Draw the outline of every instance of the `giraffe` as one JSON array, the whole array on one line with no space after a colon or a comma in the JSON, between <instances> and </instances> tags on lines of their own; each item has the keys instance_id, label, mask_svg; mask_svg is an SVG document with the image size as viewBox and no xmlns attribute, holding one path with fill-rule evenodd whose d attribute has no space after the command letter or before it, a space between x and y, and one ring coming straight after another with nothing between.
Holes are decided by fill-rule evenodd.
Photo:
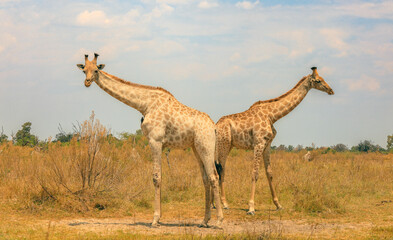
<instances>
[{"instance_id":1,"label":"giraffe","mask_svg":"<svg viewBox=\"0 0 393 240\"><path fill-rule=\"evenodd\" d=\"M126 81L103 71L104 64L97 65L97 58L99 55L95 53L95 58L91 61L88 60L88 55L85 55L85 65L81 64L76 65L85 73L86 77L84 84L87 88L94 82L102 89L115 98L129 106L139 111L143 116L141 123L141 128L144 134L147 138L151 149L153 161L153 183L155 188L154 215L152 223L153 228L159 226L159 222L161 215L161 161L162 149L166 147L179 148L184 149L190 147L192 148L199 164L205 189L205 216L200 226L203 227L208 227L208 222L211 217L211 212L210 207L213 197L219 202L219 188L218 175L215 164L215 143L216 137L215 128L215 124L207 114L191 108L182 104L169 92L162 88L143 85ZM221 205L217 205L217 222L216 227L220 228L223 220L223 214ZM210 195L211 191L214 192L214 196Z\"/></svg>"},{"instance_id":2,"label":"giraffe","mask_svg":"<svg viewBox=\"0 0 393 240\"><path fill-rule=\"evenodd\" d=\"M294 88L277 98L268 100L255 102L249 109L243 112L225 116L219 119L216 124L217 134L216 152L218 160L222 167L220 175L220 180L221 200L223 204L223 208L228 208L228 204L226 200L224 187L225 179L225 166L227 157L230 151L233 147L254 150L254 159L253 163L251 195L249 202L249 209L247 214L254 215L255 213L254 202L255 188L258 178L258 174L260 161L263 157L265 170L269 185L273 201L277 209L281 209L282 207L279 202L273 186L273 179L270 161L270 146L272 141L276 135L276 131L273 125L276 121L283 117L293 110L304 98L310 89L314 88L332 95L335 93L318 73L316 67L312 67L312 74L304 77L298 82Z\"/></svg>"}]
</instances>

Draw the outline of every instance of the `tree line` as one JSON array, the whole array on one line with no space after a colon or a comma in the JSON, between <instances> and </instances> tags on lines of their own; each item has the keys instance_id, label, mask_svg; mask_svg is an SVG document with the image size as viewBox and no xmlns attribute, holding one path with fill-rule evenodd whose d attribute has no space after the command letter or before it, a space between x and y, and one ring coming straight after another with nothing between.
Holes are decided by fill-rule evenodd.
<instances>
[{"instance_id":1,"label":"tree line","mask_svg":"<svg viewBox=\"0 0 393 240\"><path fill-rule=\"evenodd\" d=\"M28 147L42 146L46 145L49 141L40 141L39 138L31 133L32 122L25 122L16 133L11 135L11 139L4 133L3 128L0 134L0 143L8 142L11 141L13 145L22 146L30 146ZM393 153L393 134L387 136L387 144L385 148L373 143L371 140L365 140L361 141L356 145L349 148L347 145L341 143L328 147L320 147L327 152L344 152L348 151L355 152L388 152ZM58 132L52 142L59 142L63 144L70 143L71 140L78 137L78 133L80 129L80 125L73 125L73 132L66 132L59 124ZM116 137L109 133L108 134L108 139L118 141L131 140L135 143L140 141L143 137L142 131L139 129L134 134L125 132L121 133ZM278 146L271 146L271 150L277 151L298 152L304 150L310 151L317 149L315 145L303 147L302 145L298 145L295 147L291 145L286 146L282 144ZM145 145L147 145L147 141L143 141Z\"/></svg>"}]
</instances>

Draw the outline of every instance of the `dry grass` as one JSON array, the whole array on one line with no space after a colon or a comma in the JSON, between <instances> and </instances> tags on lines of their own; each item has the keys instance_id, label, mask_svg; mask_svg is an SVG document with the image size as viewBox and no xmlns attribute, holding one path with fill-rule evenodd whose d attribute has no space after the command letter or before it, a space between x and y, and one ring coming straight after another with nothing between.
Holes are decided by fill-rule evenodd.
<instances>
[{"instance_id":1,"label":"dry grass","mask_svg":"<svg viewBox=\"0 0 393 240\"><path fill-rule=\"evenodd\" d=\"M107 131L93 118L83 124L79 140L75 138L68 146L50 142L47 150L38 151L28 147L13 146L9 143L0 145L0 210L5 214L1 224L0 238L12 238L27 233L15 225L5 225L7 217L45 219L50 218L58 219L83 216L102 217L111 217L142 216L149 218L152 214L153 187L151 175L152 165L149 147L143 143L143 139L136 143L132 140L120 142L107 137ZM280 201L286 210L278 212L269 212L273 207L266 179L262 168L256 191L256 205L257 213L255 217L245 216L251 185L252 151L235 150L231 152L227 164L227 198L232 209L224 214L227 220L252 221L260 219L304 219L309 222L336 222L357 223L368 222L374 224L370 231L364 233L364 237L388 238L392 236L393 210L393 154L386 155L377 153L362 154L350 153L337 153L317 154L315 160L311 162L302 160L303 153L272 152L271 158L274 180ZM171 151L169 158L170 168L163 153L163 180L162 189L163 219L202 219L204 202L202 181L198 166L191 151ZM142 235L132 235L119 232L110 238L118 239L141 238ZM244 234L232 237L241 239L252 238L258 239L273 238ZM92 233L83 237L94 239L102 239ZM227 235L217 235L210 238L229 239ZM180 238L198 239L198 236L184 236ZM77 234L68 237L81 238ZM38 234L36 229L31 234Z\"/></svg>"}]
</instances>

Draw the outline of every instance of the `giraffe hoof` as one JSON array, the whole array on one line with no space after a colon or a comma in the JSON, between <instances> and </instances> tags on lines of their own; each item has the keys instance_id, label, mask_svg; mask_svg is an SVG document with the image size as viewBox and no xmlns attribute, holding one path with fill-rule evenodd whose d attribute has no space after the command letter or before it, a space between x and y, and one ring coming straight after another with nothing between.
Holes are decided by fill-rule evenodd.
<instances>
[{"instance_id":1,"label":"giraffe hoof","mask_svg":"<svg viewBox=\"0 0 393 240\"><path fill-rule=\"evenodd\" d=\"M222 224L218 223L218 224L212 227L214 229L223 229Z\"/></svg>"},{"instance_id":2,"label":"giraffe hoof","mask_svg":"<svg viewBox=\"0 0 393 240\"><path fill-rule=\"evenodd\" d=\"M254 216L255 215L255 211L249 211L248 210L247 215L251 215Z\"/></svg>"},{"instance_id":3,"label":"giraffe hoof","mask_svg":"<svg viewBox=\"0 0 393 240\"><path fill-rule=\"evenodd\" d=\"M208 224L206 222L202 222L201 225L200 223L198 227L201 228L209 228Z\"/></svg>"},{"instance_id":4,"label":"giraffe hoof","mask_svg":"<svg viewBox=\"0 0 393 240\"><path fill-rule=\"evenodd\" d=\"M153 222L151 225L152 228L157 228L161 225L157 222Z\"/></svg>"}]
</instances>

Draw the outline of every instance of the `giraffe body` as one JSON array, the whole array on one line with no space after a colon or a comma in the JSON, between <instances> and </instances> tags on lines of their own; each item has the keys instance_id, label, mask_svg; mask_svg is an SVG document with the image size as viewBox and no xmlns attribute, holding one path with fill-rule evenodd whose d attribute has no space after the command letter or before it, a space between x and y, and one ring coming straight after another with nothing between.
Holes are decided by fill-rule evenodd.
<instances>
[{"instance_id":1,"label":"giraffe body","mask_svg":"<svg viewBox=\"0 0 393 240\"><path fill-rule=\"evenodd\" d=\"M221 198L224 208L228 208L228 204L226 200L224 187L225 179L226 160L230 150L234 147L242 149L254 149L254 154L253 169L251 178L252 182L251 195L249 202L249 209L248 214L255 214L254 202L255 190L255 185L258 179L260 161L263 159L266 174L274 203L278 209L282 208L279 202L273 186L273 179L270 161L270 145L277 133L273 125L278 120L286 115L294 109L304 98L310 89L313 88L326 92L330 95L335 94L331 88L317 72L316 68L312 68L313 73L307 76L302 78L294 88L278 98L254 103L249 109L243 112L225 116L220 119L216 124L217 134L216 152L218 160L222 167L220 182Z\"/></svg>"},{"instance_id":2,"label":"giraffe body","mask_svg":"<svg viewBox=\"0 0 393 240\"><path fill-rule=\"evenodd\" d=\"M191 147L195 154L199 164L205 189L205 217L201 225L206 227L211 217L211 212L210 205L213 197L219 202L219 182L214 160L216 135L214 123L207 114L191 108L182 104L170 93L164 89L160 88L137 84L126 81L102 71L103 64L97 66L96 62L98 55L96 53L93 61L88 61L88 56L85 54L85 65L78 64L78 66L86 75L85 86L89 87L92 82L96 82L99 87L115 98L142 113L141 128L148 140L151 148L153 161L153 183L155 187L154 216L152 226L158 226L161 215L161 160L162 150L164 147L179 148L186 148ZM223 215L221 205L217 204L217 214L218 220L217 225L219 228L223 220ZM209 193L214 192L212 197Z\"/></svg>"}]
</instances>

